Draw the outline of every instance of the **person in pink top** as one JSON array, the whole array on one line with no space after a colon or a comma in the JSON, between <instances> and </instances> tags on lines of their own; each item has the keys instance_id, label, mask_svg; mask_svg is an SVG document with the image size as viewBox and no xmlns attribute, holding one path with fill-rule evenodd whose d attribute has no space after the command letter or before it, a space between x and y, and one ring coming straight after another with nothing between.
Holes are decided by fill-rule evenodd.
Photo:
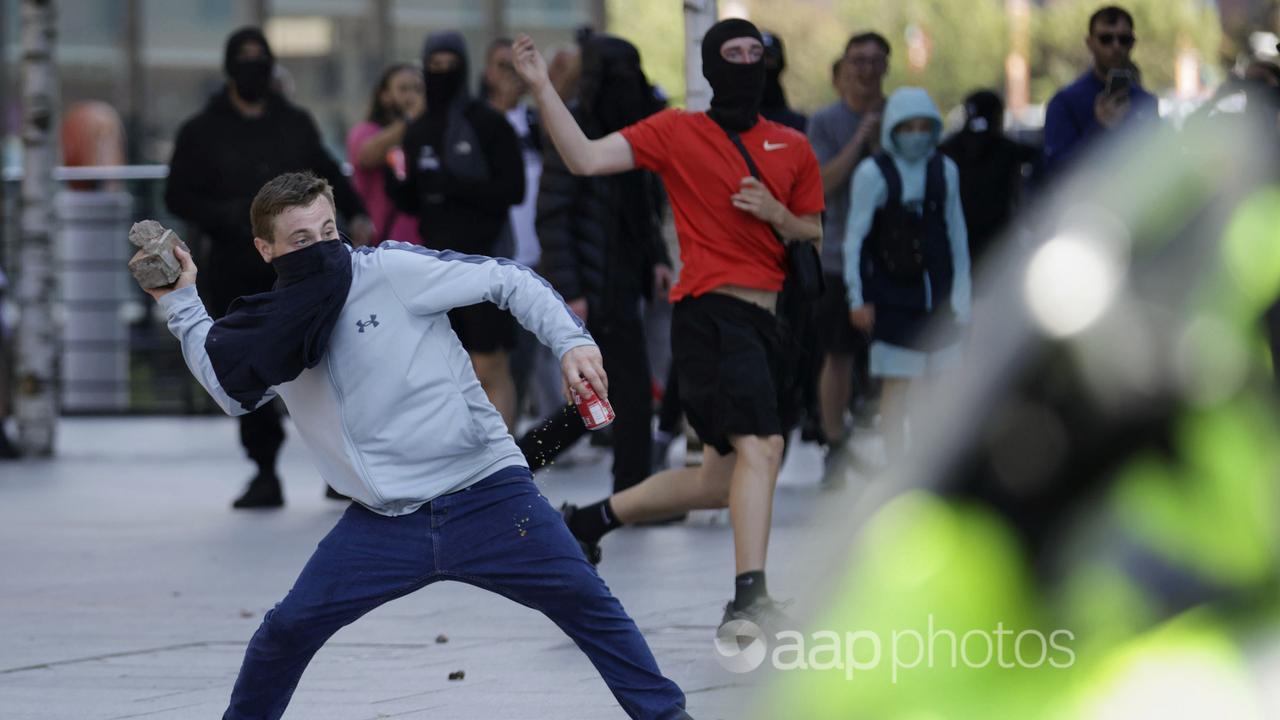
<instances>
[{"instance_id":1,"label":"person in pink top","mask_svg":"<svg viewBox=\"0 0 1280 720\"><path fill-rule=\"evenodd\" d=\"M404 177L404 161L401 144L407 125L423 113L425 106L425 94L421 70L411 63L391 65L384 71L372 96L366 120L354 126L348 135L346 145L348 160L354 168L353 184L375 225L374 246L388 239L422 245L417 218L398 211L386 193L386 172L395 172L402 181Z\"/></svg>"}]
</instances>

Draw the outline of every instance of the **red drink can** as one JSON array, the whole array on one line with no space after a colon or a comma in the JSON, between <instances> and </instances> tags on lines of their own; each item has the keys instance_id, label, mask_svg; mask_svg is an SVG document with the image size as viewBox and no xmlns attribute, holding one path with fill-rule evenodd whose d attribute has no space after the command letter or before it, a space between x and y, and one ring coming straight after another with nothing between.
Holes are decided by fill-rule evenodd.
<instances>
[{"instance_id":1,"label":"red drink can","mask_svg":"<svg viewBox=\"0 0 1280 720\"><path fill-rule=\"evenodd\" d=\"M614 421L615 415L609 403L595 393L587 382L589 395L585 397L579 396L575 391L574 396L576 406L588 430L597 430L607 426Z\"/></svg>"}]
</instances>

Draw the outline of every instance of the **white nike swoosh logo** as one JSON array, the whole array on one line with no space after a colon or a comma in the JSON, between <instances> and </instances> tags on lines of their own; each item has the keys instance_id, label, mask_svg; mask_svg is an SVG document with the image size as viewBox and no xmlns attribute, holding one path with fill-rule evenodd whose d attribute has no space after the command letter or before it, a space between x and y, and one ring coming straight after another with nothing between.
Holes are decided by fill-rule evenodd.
<instances>
[{"instance_id":1,"label":"white nike swoosh logo","mask_svg":"<svg viewBox=\"0 0 1280 720\"><path fill-rule=\"evenodd\" d=\"M787 147L787 143L771 143L767 140L763 142L763 147L765 151L771 151Z\"/></svg>"}]
</instances>

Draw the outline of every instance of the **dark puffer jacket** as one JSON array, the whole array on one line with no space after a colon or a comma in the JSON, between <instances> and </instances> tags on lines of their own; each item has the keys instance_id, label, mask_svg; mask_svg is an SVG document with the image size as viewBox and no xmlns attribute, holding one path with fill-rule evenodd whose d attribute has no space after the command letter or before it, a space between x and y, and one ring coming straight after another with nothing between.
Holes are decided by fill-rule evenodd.
<instances>
[{"instance_id":1,"label":"dark puffer jacket","mask_svg":"<svg viewBox=\"0 0 1280 720\"><path fill-rule=\"evenodd\" d=\"M635 170L613 176L581 177L572 174L549 142L547 147L538 198L536 227L543 254L540 272L566 300L587 299L592 320L607 321L619 301L629 303L651 295L653 267L657 264L671 264L661 233L661 217L666 195L657 177L648 171ZM597 134L576 106L572 113L589 136Z\"/></svg>"}]
</instances>

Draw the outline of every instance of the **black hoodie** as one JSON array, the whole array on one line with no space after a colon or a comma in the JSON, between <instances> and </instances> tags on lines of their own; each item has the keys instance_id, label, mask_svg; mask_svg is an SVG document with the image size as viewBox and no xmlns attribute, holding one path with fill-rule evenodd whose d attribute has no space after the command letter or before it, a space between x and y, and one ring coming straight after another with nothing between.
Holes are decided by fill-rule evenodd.
<instances>
[{"instance_id":1,"label":"black hoodie","mask_svg":"<svg viewBox=\"0 0 1280 720\"><path fill-rule=\"evenodd\" d=\"M779 77L785 69L785 52L783 43L780 37L768 31L762 31L762 41L764 48L765 78L765 87L760 106L760 114L767 119L792 128L802 133L807 131L807 116L790 109Z\"/></svg>"},{"instance_id":2,"label":"black hoodie","mask_svg":"<svg viewBox=\"0 0 1280 720\"><path fill-rule=\"evenodd\" d=\"M999 97L990 91L979 91L965 100L966 124L963 130L941 144L942 151L956 162L960 176L960 192L968 233L972 266L976 267L994 241L1005 231L1022 197L1025 182L1024 169L1033 169L1039 158L1035 149L1007 138L1003 131L1004 106Z\"/></svg>"},{"instance_id":3,"label":"black hoodie","mask_svg":"<svg viewBox=\"0 0 1280 720\"><path fill-rule=\"evenodd\" d=\"M649 297L654 264L671 265L660 230L665 197L657 176L641 169L604 177L585 177L572 175L553 146L548 142L537 202L537 233L543 249L541 273L565 299L587 298L594 333L605 329L617 316L635 312L639 296ZM643 73L637 49L626 40L608 35L594 35L583 43L581 91L571 110L588 137L599 138L640 120L664 108Z\"/></svg>"},{"instance_id":4,"label":"black hoodie","mask_svg":"<svg viewBox=\"0 0 1280 720\"><path fill-rule=\"evenodd\" d=\"M406 164L406 180L402 183L390 182L390 195L399 208L419 218L420 235L429 248L481 255L508 255L513 251L509 223L509 209L522 201L526 190L523 157L517 136L508 121L485 101L472 98L467 88L468 60L465 44L458 33L432 33L427 39L422 57L425 68L431 53L447 51L458 55L460 62L452 83L439 83L439 78L427 73L428 111L407 129L403 142Z\"/></svg>"}]
</instances>

